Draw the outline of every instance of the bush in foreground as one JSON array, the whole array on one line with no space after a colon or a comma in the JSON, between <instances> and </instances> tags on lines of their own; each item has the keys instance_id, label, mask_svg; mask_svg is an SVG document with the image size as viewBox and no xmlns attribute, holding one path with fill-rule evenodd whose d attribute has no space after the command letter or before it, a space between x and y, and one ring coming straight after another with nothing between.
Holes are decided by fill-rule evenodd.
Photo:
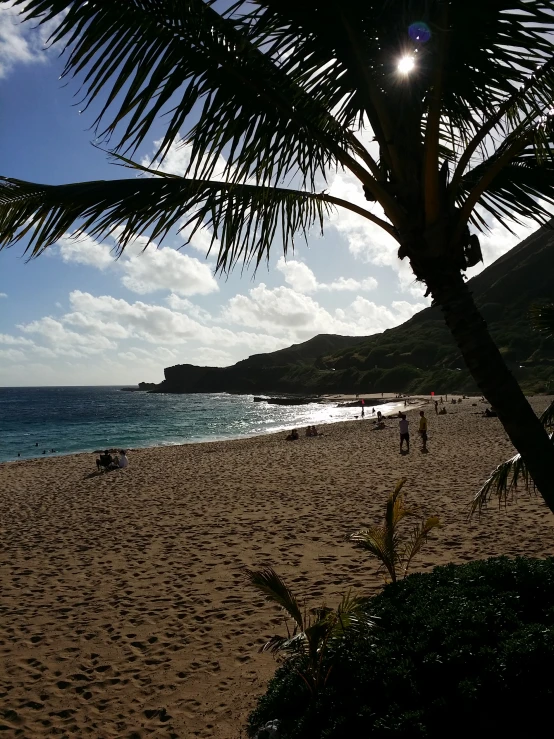
<instances>
[{"instance_id":1,"label":"bush in foreground","mask_svg":"<svg viewBox=\"0 0 554 739\"><path fill-rule=\"evenodd\" d=\"M368 600L368 612L379 618L379 627L346 639L335 657L325 688L312 698L296 671L302 667L291 662L280 667L250 717L248 731L250 736L272 719L279 719L282 739L337 739L347 737L434 739L472 735L539 736L550 723L554 687L554 558L545 560L496 558L463 565L438 566L432 573L411 575L401 582L386 586L382 593Z\"/></svg>"}]
</instances>

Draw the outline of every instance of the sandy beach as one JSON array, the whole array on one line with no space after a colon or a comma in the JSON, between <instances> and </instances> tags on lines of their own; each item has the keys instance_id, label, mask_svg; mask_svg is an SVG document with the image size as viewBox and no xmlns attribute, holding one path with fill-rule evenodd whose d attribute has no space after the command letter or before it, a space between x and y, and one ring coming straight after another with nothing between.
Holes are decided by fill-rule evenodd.
<instances>
[{"instance_id":1,"label":"sandy beach","mask_svg":"<svg viewBox=\"0 0 554 739\"><path fill-rule=\"evenodd\" d=\"M323 437L286 443L282 434L243 440L130 451L130 468L97 475L92 454L0 464L0 725L6 737L154 737L234 739L244 736L244 722L275 668L272 657L257 651L271 633L282 632L282 616L243 584L242 568L272 564L308 602L334 604L349 586L367 595L382 587L376 564L346 542L346 535L381 518L386 498L400 476L406 476L408 499L441 518L444 527L435 533L414 564L414 571L427 571L437 564L466 561L500 554L542 557L554 554L554 517L539 499L522 493L517 501L499 509L495 502L481 517L467 521L468 503L492 468L514 452L498 419L476 416L485 406L468 399L437 417L429 404L429 455L422 454L417 436L417 412L411 411L412 451L407 457L399 455L397 421L389 421L386 429L376 432L369 418L325 426ZM540 396L530 401L540 412L550 400Z\"/></svg>"}]
</instances>

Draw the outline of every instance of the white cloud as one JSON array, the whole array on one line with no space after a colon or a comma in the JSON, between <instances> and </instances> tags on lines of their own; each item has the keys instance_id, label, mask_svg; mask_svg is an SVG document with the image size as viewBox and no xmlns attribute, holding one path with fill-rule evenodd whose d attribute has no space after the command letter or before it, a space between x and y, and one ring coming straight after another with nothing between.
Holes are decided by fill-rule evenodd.
<instances>
[{"instance_id":1,"label":"white cloud","mask_svg":"<svg viewBox=\"0 0 554 739\"><path fill-rule=\"evenodd\" d=\"M0 334L0 344L8 345L31 346L35 343L30 340L23 337L18 337L6 334Z\"/></svg>"},{"instance_id":2,"label":"white cloud","mask_svg":"<svg viewBox=\"0 0 554 739\"><path fill-rule=\"evenodd\" d=\"M68 356L81 357L102 352L106 350L116 348L116 344L104 334L100 332L93 334L89 332L83 334L67 329L62 322L50 317L45 317L17 327L24 332L38 335L48 344L50 349L61 356Z\"/></svg>"},{"instance_id":3,"label":"white cloud","mask_svg":"<svg viewBox=\"0 0 554 739\"><path fill-rule=\"evenodd\" d=\"M377 225L353 212L340 208L330 216L330 224L347 240L350 253L362 261L379 266L388 266L398 270L400 261L397 255L399 245L394 238ZM382 207L366 202L361 185L353 175L341 172L336 174L331 183L329 189L330 194L351 202L371 211L375 215L386 220Z\"/></svg>"},{"instance_id":4,"label":"white cloud","mask_svg":"<svg viewBox=\"0 0 554 739\"><path fill-rule=\"evenodd\" d=\"M210 250L210 254L217 254L220 250L221 244L219 240L215 238L213 245L211 245L212 234L207 228L203 227L198 229L191 238L192 229L191 225L182 229L182 233L185 239L189 240L187 245L202 253L205 257Z\"/></svg>"},{"instance_id":5,"label":"white cloud","mask_svg":"<svg viewBox=\"0 0 554 739\"><path fill-rule=\"evenodd\" d=\"M322 282L319 286L319 290L336 291L368 291L376 289L378 285L378 281L373 277L366 278L360 281L353 278L349 278L339 277L336 281L326 284Z\"/></svg>"},{"instance_id":6,"label":"white cloud","mask_svg":"<svg viewBox=\"0 0 554 739\"><path fill-rule=\"evenodd\" d=\"M192 146L184 141L182 138L177 138L171 145L164 159L161 163L159 158L152 162L152 158L162 143L162 139L154 141L154 150L151 156L142 157L141 164L155 170L159 169L165 172L182 176L185 175L190 164L192 150ZM218 156L210 179L217 180L221 180L227 164L223 157ZM188 176L193 176L195 172L191 172ZM203 164L205 160L201 160Z\"/></svg>"},{"instance_id":7,"label":"white cloud","mask_svg":"<svg viewBox=\"0 0 554 739\"><path fill-rule=\"evenodd\" d=\"M174 293L172 293L166 298L166 302L171 309L175 311L185 313L199 322L208 323L213 321L213 315L208 311L203 309L188 299L180 297Z\"/></svg>"},{"instance_id":8,"label":"white cloud","mask_svg":"<svg viewBox=\"0 0 554 739\"><path fill-rule=\"evenodd\" d=\"M21 350L13 349L0 349L0 357L7 360L12 361L21 361L25 359L25 354Z\"/></svg>"},{"instance_id":9,"label":"white cloud","mask_svg":"<svg viewBox=\"0 0 554 739\"><path fill-rule=\"evenodd\" d=\"M59 17L36 27L37 23L21 23L20 9L13 9L13 3L8 3L0 6L0 78L6 77L16 64L24 64L45 62L48 58L45 46L49 37L59 22Z\"/></svg>"},{"instance_id":10,"label":"white cloud","mask_svg":"<svg viewBox=\"0 0 554 739\"><path fill-rule=\"evenodd\" d=\"M280 257L276 265L277 270L283 274L286 282L290 285L293 290L300 293L310 293L315 292L318 288L318 282L312 270L305 264L296 260L285 260L284 257Z\"/></svg>"},{"instance_id":11,"label":"white cloud","mask_svg":"<svg viewBox=\"0 0 554 739\"><path fill-rule=\"evenodd\" d=\"M76 313L81 321L83 316L100 326L109 325L115 333L116 327L126 332L127 337L141 339L153 344L175 346L194 341L209 346L232 348L239 344L256 351L272 351L283 346L283 341L271 336L257 333L230 330L219 326L207 326L185 314L162 306L150 304L138 301L132 304L124 300L106 296L95 297L89 293L76 290L70 294L70 303L74 311L64 319L74 324Z\"/></svg>"},{"instance_id":12,"label":"white cloud","mask_svg":"<svg viewBox=\"0 0 554 739\"><path fill-rule=\"evenodd\" d=\"M131 291L141 294L146 294L161 290L171 291L183 296L204 295L218 291L219 287L210 267L205 263L180 251L170 248L157 249L153 246L149 246L144 252L124 261L122 267L125 273L121 282Z\"/></svg>"},{"instance_id":13,"label":"white cloud","mask_svg":"<svg viewBox=\"0 0 554 739\"><path fill-rule=\"evenodd\" d=\"M277 270L283 274L286 282L290 285L293 290L299 293L309 294L318 290L329 291L366 291L375 289L378 285L377 280L371 276L361 281L353 278L340 277L336 280L330 283L319 283L312 270L305 263L295 260L287 260L283 257L280 257L276 265Z\"/></svg>"},{"instance_id":14,"label":"white cloud","mask_svg":"<svg viewBox=\"0 0 554 739\"><path fill-rule=\"evenodd\" d=\"M347 309L338 309L331 313L310 297L296 292L286 287L270 289L263 283L249 291L249 295L237 295L230 299L222 315L229 322L243 325L253 328L263 328L271 333L285 335L289 342L306 339L318 333L335 333L345 335L370 335L399 324L424 307L422 303L411 304L406 301L394 301L390 308L371 302L359 295Z\"/></svg>"},{"instance_id":15,"label":"white cloud","mask_svg":"<svg viewBox=\"0 0 554 739\"><path fill-rule=\"evenodd\" d=\"M104 270L117 264L115 251L104 243L100 243L85 233L77 237L73 237L67 234L60 238L57 244L59 248L59 253L63 261L67 263L72 262L92 266L101 270Z\"/></svg>"},{"instance_id":16,"label":"white cloud","mask_svg":"<svg viewBox=\"0 0 554 739\"><path fill-rule=\"evenodd\" d=\"M65 234L58 242L59 254L64 262L82 264L102 270L111 269L119 276L123 285L134 293L147 294L164 290L184 296L205 295L220 290L210 265L171 247L158 248L155 243L148 243L148 238L141 236L134 239L126 248L123 254L116 260L113 248L92 238L85 233L76 238Z\"/></svg>"},{"instance_id":17,"label":"white cloud","mask_svg":"<svg viewBox=\"0 0 554 739\"><path fill-rule=\"evenodd\" d=\"M6 298L9 296L6 293L2 292L0 292L0 299L2 298Z\"/></svg>"}]
</instances>

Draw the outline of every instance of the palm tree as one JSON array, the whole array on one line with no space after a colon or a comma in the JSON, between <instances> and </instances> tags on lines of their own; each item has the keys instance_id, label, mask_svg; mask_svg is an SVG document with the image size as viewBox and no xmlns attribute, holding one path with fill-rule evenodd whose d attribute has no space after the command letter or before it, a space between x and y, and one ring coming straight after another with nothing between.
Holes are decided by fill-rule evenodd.
<instances>
[{"instance_id":1,"label":"palm tree","mask_svg":"<svg viewBox=\"0 0 554 739\"><path fill-rule=\"evenodd\" d=\"M408 259L416 279L422 282L440 309L474 380L494 408L550 509L554 511L554 448L496 347L464 281L464 271L481 260L478 233L487 231L487 215L507 226L526 218L546 224L554 198L553 129L554 69L553 0L166 0L16 0L28 22L58 22L51 41L66 45L67 61L64 74L81 76L85 99L103 101L96 123L98 134L114 141L112 151L125 166L165 110L166 129L156 155L161 161L181 135L190 147L190 163L184 177L152 169L153 177L49 186L3 177L0 192L0 248L28 236L27 251L35 257L69 230L88 230L94 238L116 233L121 251L138 232L159 240L183 221L189 230L208 225L221 243L216 267L223 272L240 260L257 265L267 256L276 233L281 236L285 253L333 208L348 209L382 228L399 243L399 259ZM326 175L340 169L356 177L368 203L365 208L321 190Z\"/></svg>"},{"instance_id":2,"label":"palm tree","mask_svg":"<svg viewBox=\"0 0 554 739\"><path fill-rule=\"evenodd\" d=\"M269 601L276 604L285 611L287 617L292 623L292 628L287 623L287 637L274 635L262 647L260 651L268 651L274 654L284 654L286 659L302 662L304 671L298 673L305 683L311 693L315 693L325 685L333 666L333 658L348 633L365 633L375 625L375 621L367 612L367 599L354 596L349 593L343 595L336 610L323 606L309 610L301 606L282 578L270 566L260 570L245 570L247 581Z\"/></svg>"},{"instance_id":3,"label":"palm tree","mask_svg":"<svg viewBox=\"0 0 554 739\"><path fill-rule=\"evenodd\" d=\"M516 492L519 484L527 491L536 488L531 476L525 459L518 453L496 467L489 477L474 497L471 506L471 515L477 511L481 512L483 508L495 494L499 498L499 503L506 502L509 496ZM547 337L554 338L554 303L548 302L533 307L530 312L534 328L542 333ZM542 414L539 419L549 436L550 440L554 445L554 401L552 401Z\"/></svg>"},{"instance_id":4,"label":"palm tree","mask_svg":"<svg viewBox=\"0 0 554 739\"><path fill-rule=\"evenodd\" d=\"M350 539L358 547L369 553L372 557L376 558L387 571L391 582L396 582L399 575L405 577L412 561L427 540L428 534L435 528L440 527L440 519L436 516L431 516L425 520L421 519L411 530L409 535L403 535L399 529L399 525L405 517L418 517L419 513L416 509L407 507L402 489L407 479L402 477L387 500L383 524L363 529L351 535Z\"/></svg>"}]
</instances>

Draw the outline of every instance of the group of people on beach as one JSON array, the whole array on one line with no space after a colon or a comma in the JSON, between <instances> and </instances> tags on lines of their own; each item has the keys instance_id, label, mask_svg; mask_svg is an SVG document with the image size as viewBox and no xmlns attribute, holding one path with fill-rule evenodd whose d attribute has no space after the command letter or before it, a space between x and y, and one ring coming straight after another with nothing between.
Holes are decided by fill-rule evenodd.
<instances>
[{"instance_id":1,"label":"group of people on beach","mask_svg":"<svg viewBox=\"0 0 554 739\"><path fill-rule=\"evenodd\" d=\"M323 436L317 429L315 425L311 426L307 426L305 432L305 436L308 437ZM294 429L286 436L286 440L290 441L300 439L298 429Z\"/></svg>"},{"instance_id":2,"label":"group of people on beach","mask_svg":"<svg viewBox=\"0 0 554 739\"><path fill-rule=\"evenodd\" d=\"M119 455L112 456L108 450L106 450L96 460L97 471L104 471L127 468L129 464L129 461L126 455L126 450L119 450Z\"/></svg>"}]
</instances>

